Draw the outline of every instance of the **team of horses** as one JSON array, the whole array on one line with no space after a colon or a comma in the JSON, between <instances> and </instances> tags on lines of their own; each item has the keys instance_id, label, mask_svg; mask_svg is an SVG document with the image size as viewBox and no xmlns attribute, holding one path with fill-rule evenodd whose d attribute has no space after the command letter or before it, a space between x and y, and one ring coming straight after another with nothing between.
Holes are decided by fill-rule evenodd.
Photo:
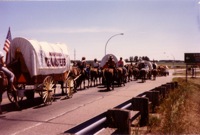
<instances>
[{"instance_id":1,"label":"team of horses","mask_svg":"<svg viewBox=\"0 0 200 135\"><path fill-rule=\"evenodd\" d=\"M133 63L129 64L126 64L123 69L123 67L109 68L108 67L104 68L95 68L88 64L85 69L81 69L77 66L72 66L70 75L73 76L74 80L74 88L75 90L79 89L83 89L91 87L94 87L98 85L104 85L107 89L108 90L113 90L115 85L120 86L125 86L126 83L130 81L141 79L142 82L145 82L147 79L156 80L156 76L158 75L158 68L153 68L153 66L150 68L146 68L147 65L143 63L135 64L131 64Z\"/></svg>"}]
</instances>

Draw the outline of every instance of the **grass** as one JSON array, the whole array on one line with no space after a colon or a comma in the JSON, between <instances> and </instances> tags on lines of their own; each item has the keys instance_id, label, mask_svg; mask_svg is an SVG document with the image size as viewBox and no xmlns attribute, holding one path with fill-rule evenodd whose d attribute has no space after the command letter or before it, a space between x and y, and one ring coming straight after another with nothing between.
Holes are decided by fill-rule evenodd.
<instances>
[{"instance_id":1,"label":"grass","mask_svg":"<svg viewBox=\"0 0 200 135\"><path fill-rule=\"evenodd\" d=\"M182 70L180 70L176 71L175 69L175 73L174 71L173 75L178 76L186 76L186 70L184 69ZM200 74L199 68L198 70L196 70L195 74L196 72L196 76L199 76ZM192 76L192 74L191 70L187 70L189 71L187 72L188 76Z\"/></svg>"},{"instance_id":2,"label":"grass","mask_svg":"<svg viewBox=\"0 0 200 135\"><path fill-rule=\"evenodd\" d=\"M200 132L199 125L200 127L200 97L199 99L200 93L200 79L191 79L193 78L188 79L187 83L184 78L174 78L174 81L178 81L179 87L173 91L171 91L167 98L166 98L158 108L157 111L157 116L160 116L158 117L154 117L150 116L150 125L152 130L150 130L152 134L199 134Z\"/></svg>"}]
</instances>

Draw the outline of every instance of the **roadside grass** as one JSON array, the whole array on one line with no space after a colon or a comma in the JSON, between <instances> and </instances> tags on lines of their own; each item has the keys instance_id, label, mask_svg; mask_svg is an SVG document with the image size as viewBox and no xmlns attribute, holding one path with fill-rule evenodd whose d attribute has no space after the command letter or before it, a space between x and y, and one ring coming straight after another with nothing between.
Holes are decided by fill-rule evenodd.
<instances>
[{"instance_id":1,"label":"roadside grass","mask_svg":"<svg viewBox=\"0 0 200 135\"><path fill-rule=\"evenodd\" d=\"M200 79L191 79L193 78L188 79L187 83L184 78L174 78L173 81L177 81L179 85L180 86L176 89L170 92L168 96L160 105L157 109L156 114L150 114L149 120L149 124L147 134L199 134L200 132L199 125L200 127L200 97L199 99L200 93Z\"/></svg>"},{"instance_id":2,"label":"roadside grass","mask_svg":"<svg viewBox=\"0 0 200 135\"><path fill-rule=\"evenodd\" d=\"M173 73L174 76L186 76L186 70L184 69L182 70L178 70ZM198 70L196 70L195 74L196 72L196 76L199 76L200 75L200 71ZM191 70L188 70L188 74L187 72L188 76L192 76L192 74Z\"/></svg>"}]
</instances>

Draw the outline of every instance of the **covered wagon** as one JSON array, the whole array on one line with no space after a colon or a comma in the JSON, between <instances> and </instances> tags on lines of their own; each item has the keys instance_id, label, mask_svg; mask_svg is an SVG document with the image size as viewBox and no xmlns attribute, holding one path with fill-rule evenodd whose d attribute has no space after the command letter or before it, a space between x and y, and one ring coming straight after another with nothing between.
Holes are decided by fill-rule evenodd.
<instances>
[{"instance_id":1,"label":"covered wagon","mask_svg":"<svg viewBox=\"0 0 200 135\"><path fill-rule=\"evenodd\" d=\"M117 65L118 60L116 56L112 54L108 54L104 56L101 61L100 65L101 69L106 63L109 59L110 56L112 56L115 63L116 63L116 67Z\"/></svg>"},{"instance_id":2,"label":"covered wagon","mask_svg":"<svg viewBox=\"0 0 200 135\"><path fill-rule=\"evenodd\" d=\"M102 80L102 84L103 84L107 87L107 91L108 89L109 91L111 86L113 90L114 88L114 84L115 78L114 73L114 69L111 69L107 67L108 63L107 63L110 58L111 57L112 57L115 65L117 66L117 64L118 60L116 56L112 54L108 54L104 56L101 61L100 66L101 67L103 76Z\"/></svg>"},{"instance_id":3,"label":"covered wagon","mask_svg":"<svg viewBox=\"0 0 200 135\"><path fill-rule=\"evenodd\" d=\"M53 89L54 91L55 84L59 82L60 81L64 82L67 76L70 69L70 58L68 53L68 49L66 44L59 44L61 43L53 44L45 42L39 42L35 40L28 40L24 38L18 37L13 39L11 43L9 52L7 56L7 64L11 66L10 67L15 75L16 79L16 82L18 86L23 86L20 91L24 88L24 91L28 90L32 90L34 92L38 92L44 100L44 103L48 103L50 101L51 103L51 97ZM22 95L24 94L22 91Z\"/></svg>"}]
</instances>

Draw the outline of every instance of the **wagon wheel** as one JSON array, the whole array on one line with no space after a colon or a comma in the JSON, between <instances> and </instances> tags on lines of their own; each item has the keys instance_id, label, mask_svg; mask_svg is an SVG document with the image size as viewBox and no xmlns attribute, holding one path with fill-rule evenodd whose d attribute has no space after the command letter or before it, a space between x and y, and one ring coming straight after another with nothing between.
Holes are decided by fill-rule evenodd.
<instances>
[{"instance_id":1,"label":"wagon wheel","mask_svg":"<svg viewBox=\"0 0 200 135\"><path fill-rule=\"evenodd\" d=\"M14 95L13 95L12 91L8 90L7 92L7 96L9 100L11 103L15 103ZM19 97L16 93L17 97L17 101L22 101L23 99L23 97Z\"/></svg>"},{"instance_id":2,"label":"wagon wheel","mask_svg":"<svg viewBox=\"0 0 200 135\"><path fill-rule=\"evenodd\" d=\"M50 76L48 76L44 79L43 84L43 89L41 93L39 93L42 97L43 101L45 105L50 104L52 104L53 98L53 93L54 89L53 91L54 83L53 78Z\"/></svg>"},{"instance_id":3,"label":"wagon wheel","mask_svg":"<svg viewBox=\"0 0 200 135\"><path fill-rule=\"evenodd\" d=\"M15 103L14 95L13 95L12 91L7 91L7 96L9 100L11 103ZM17 101L22 101L23 99L23 97L18 97L17 95Z\"/></svg>"},{"instance_id":4,"label":"wagon wheel","mask_svg":"<svg viewBox=\"0 0 200 135\"><path fill-rule=\"evenodd\" d=\"M69 77L66 81L65 79L66 93L66 97L71 98L72 98L73 94L74 86L74 81L72 77Z\"/></svg>"},{"instance_id":5,"label":"wagon wheel","mask_svg":"<svg viewBox=\"0 0 200 135\"><path fill-rule=\"evenodd\" d=\"M11 91L7 91L7 94L8 98L11 103L15 103L14 97L12 92Z\"/></svg>"}]
</instances>

